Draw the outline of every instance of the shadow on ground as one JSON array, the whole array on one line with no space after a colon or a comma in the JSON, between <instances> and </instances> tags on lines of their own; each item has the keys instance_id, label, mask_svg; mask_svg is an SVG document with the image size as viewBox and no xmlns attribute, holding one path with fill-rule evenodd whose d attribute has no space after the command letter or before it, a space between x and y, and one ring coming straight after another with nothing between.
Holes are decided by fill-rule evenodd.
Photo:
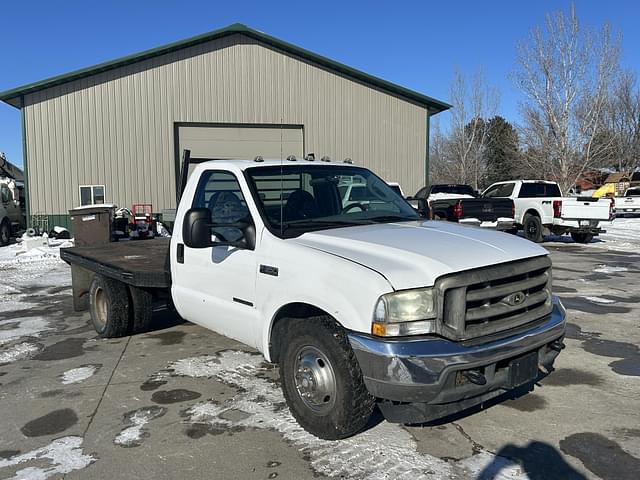
<instances>
[{"instance_id":1,"label":"shadow on ground","mask_svg":"<svg viewBox=\"0 0 640 480\"><path fill-rule=\"evenodd\" d=\"M576 470L562 458L561 452L545 442L533 441L524 447L508 444L499 450L491 463L486 466L478 475L477 480L492 480L499 477L501 471L506 467L514 465L519 465L530 480L586 480L586 477Z\"/></svg>"}]
</instances>

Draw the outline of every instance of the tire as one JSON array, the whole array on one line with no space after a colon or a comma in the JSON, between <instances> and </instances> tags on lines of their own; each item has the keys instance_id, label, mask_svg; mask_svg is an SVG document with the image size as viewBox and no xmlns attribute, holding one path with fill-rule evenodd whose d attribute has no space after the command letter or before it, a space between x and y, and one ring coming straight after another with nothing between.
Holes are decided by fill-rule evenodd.
<instances>
[{"instance_id":1,"label":"tire","mask_svg":"<svg viewBox=\"0 0 640 480\"><path fill-rule=\"evenodd\" d=\"M321 439L332 440L347 438L359 432L366 426L375 406L375 398L367 391L357 359L343 330L328 316L320 316L303 319L290 319L286 329L282 329L285 335L281 342L283 348L280 354L280 376L284 395L290 411L303 429ZM304 399L303 395L308 393L309 397Z\"/></svg>"},{"instance_id":2,"label":"tire","mask_svg":"<svg viewBox=\"0 0 640 480\"><path fill-rule=\"evenodd\" d=\"M0 225L0 246L5 246L9 244L11 231L9 222L5 219Z\"/></svg>"},{"instance_id":3,"label":"tire","mask_svg":"<svg viewBox=\"0 0 640 480\"><path fill-rule=\"evenodd\" d=\"M577 243L585 243L583 244L590 243L593 239L594 235L592 233L588 232L570 232L570 234L573 240Z\"/></svg>"},{"instance_id":4,"label":"tire","mask_svg":"<svg viewBox=\"0 0 640 480\"><path fill-rule=\"evenodd\" d=\"M526 214L524 218L523 225L524 234L525 238L536 243L540 243L544 240L542 231L543 229L541 221L539 217L530 214Z\"/></svg>"},{"instance_id":5,"label":"tire","mask_svg":"<svg viewBox=\"0 0 640 480\"><path fill-rule=\"evenodd\" d=\"M91 284L89 294L89 304L91 317L94 328L100 337L107 338L119 337L127 335L129 331L130 317L129 298L126 285L122 282L105 277L100 275L96 275Z\"/></svg>"},{"instance_id":6,"label":"tire","mask_svg":"<svg viewBox=\"0 0 640 480\"><path fill-rule=\"evenodd\" d=\"M153 294L148 290L132 286L129 286L130 299L131 299L130 317L131 333L136 334L148 331L152 320L153 304Z\"/></svg>"}]
</instances>

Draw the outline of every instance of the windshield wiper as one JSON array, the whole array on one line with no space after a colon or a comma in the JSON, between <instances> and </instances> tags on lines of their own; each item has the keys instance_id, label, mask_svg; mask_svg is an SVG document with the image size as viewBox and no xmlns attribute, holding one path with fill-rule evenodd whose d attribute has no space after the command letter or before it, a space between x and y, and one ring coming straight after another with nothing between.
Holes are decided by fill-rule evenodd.
<instances>
[{"instance_id":1,"label":"windshield wiper","mask_svg":"<svg viewBox=\"0 0 640 480\"><path fill-rule=\"evenodd\" d=\"M412 217L397 215L382 215L368 218L366 219L376 223L397 222L400 221L412 221L419 220L421 217Z\"/></svg>"},{"instance_id":2,"label":"windshield wiper","mask_svg":"<svg viewBox=\"0 0 640 480\"><path fill-rule=\"evenodd\" d=\"M298 220L290 222L284 223L281 226L282 232L292 228L322 227L351 226L362 225L363 223L359 221L345 220L322 220L307 219L303 220Z\"/></svg>"}]
</instances>

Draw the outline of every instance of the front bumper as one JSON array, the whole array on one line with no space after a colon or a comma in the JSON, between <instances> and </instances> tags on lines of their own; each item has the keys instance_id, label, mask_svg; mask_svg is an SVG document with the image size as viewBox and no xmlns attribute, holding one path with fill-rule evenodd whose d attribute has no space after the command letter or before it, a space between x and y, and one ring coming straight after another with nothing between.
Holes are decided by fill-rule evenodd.
<instances>
[{"instance_id":1,"label":"front bumper","mask_svg":"<svg viewBox=\"0 0 640 480\"><path fill-rule=\"evenodd\" d=\"M438 337L414 339L383 339L353 332L348 335L363 374L365 383L370 393L382 401L381 406L389 421L408 422L425 421L461 410L514 388L510 381L512 361L535 352L543 374L552 370L553 363L559 352L558 345L564 336L565 326L565 310L558 298L553 298L553 312L532 327L522 329L506 337L478 339L472 341L456 342ZM413 416L393 413L406 409L390 408L401 404L421 404L421 409L411 408ZM482 385L465 380L468 371L481 373L487 381ZM536 380L539 376L534 376L530 381ZM424 414L416 414L417 410Z\"/></svg>"}]
</instances>

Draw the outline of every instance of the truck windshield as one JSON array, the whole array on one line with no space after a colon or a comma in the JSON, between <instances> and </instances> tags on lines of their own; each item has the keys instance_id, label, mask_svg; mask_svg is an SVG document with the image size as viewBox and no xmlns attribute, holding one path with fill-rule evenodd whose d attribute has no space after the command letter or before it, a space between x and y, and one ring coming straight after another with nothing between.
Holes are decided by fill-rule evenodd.
<instances>
[{"instance_id":1,"label":"truck windshield","mask_svg":"<svg viewBox=\"0 0 640 480\"><path fill-rule=\"evenodd\" d=\"M376 223L385 223L416 220L420 218L416 211L381 179L367 169L356 167L326 164L327 165L290 165L248 168L245 173L256 203L267 226L275 234L284 238L294 237L310 231Z\"/></svg>"}]
</instances>

